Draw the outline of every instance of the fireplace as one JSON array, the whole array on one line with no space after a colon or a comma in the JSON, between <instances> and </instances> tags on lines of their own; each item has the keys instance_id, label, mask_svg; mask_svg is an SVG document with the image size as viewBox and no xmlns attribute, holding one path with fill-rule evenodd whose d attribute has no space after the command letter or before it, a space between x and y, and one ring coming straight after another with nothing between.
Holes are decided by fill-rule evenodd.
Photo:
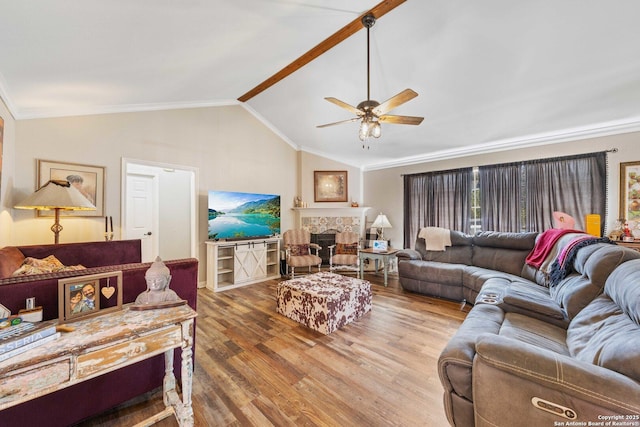
<instances>
[{"instance_id":1,"label":"fireplace","mask_svg":"<svg viewBox=\"0 0 640 427\"><path fill-rule=\"evenodd\" d=\"M321 233L311 233L311 243L317 243L321 248L318 254L322 259L322 265L329 265L330 253L329 246L334 245L335 243L335 234L338 230L328 230Z\"/></svg>"},{"instance_id":2,"label":"fireplace","mask_svg":"<svg viewBox=\"0 0 640 427\"><path fill-rule=\"evenodd\" d=\"M365 212L371 208L365 207L312 207L308 208L293 208L297 216L296 220L299 228L307 230L311 233L311 242L316 243L322 248L319 253L324 265L329 265L329 251L328 247L335 244L335 233L347 231L356 233L361 236L364 229L364 225L366 221Z\"/></svg>"}]
</instances>

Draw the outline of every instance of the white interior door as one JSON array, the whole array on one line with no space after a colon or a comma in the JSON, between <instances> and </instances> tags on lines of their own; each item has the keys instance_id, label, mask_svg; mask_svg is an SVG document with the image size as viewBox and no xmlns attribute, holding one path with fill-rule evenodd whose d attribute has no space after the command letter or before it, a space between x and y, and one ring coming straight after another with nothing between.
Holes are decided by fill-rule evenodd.
<instances>
[{"instance_id":1,"label":"white interior door","mask_svg":"<svg viewBox=\"0 0 640 427\"><path fill-rule=\"evenodd\" d=\"M121 201L122 239L142 239L142 260L148 262L159 256L163 259L177 259L198 256L197 220L198 204L198 174L196 168L123 158L122 163L122 196Z\"/></svg>"},{"instance_id":2,"label":"white interior door","mask_svg":"<svg viewBox=\"0 0 640 427\"><path fill-rule=\"evenodd\" d=\"M153 261L158 254L158 237L157 204L157 176L134 173L127 173L126 178L126 207L125 234L127 239L141 239L142 243L142 262L148 262Z\"/></svg>"}]
</instances>

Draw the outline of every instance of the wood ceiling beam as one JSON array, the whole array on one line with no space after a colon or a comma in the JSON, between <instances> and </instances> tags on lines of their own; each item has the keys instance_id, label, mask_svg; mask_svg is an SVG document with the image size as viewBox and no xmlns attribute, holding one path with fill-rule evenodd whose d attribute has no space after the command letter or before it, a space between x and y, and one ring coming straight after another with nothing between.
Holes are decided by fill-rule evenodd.
<instances>
[{"instance_id":1,"label":"wood ceiling beam","mask_svg":"<svg viewBox=\"0 0 640 427\"><path fill-rule=\"evenodd\" d=\"M361 21L362 17L370 13L377 19L378 19L407 0L386 0L381 2L355 19L285 67L240 97L239 96L238 101L245 102L277 83L335 46L360 30L364 28Z\"/></svg>"}]
</instances>

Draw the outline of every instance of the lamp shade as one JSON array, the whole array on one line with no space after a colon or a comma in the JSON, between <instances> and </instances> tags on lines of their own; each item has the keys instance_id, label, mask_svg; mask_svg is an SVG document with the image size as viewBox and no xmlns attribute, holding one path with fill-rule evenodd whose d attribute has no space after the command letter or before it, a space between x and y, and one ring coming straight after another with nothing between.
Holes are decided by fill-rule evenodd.
<instances>
[{"instance_id":1,"label":"lamp shade","mask_svg":"<svg viewBox=\"0 0 640 427\"><path fill-rule=\"evenodd\" d=\"M63 228L60 224L59 219L59 214L60 210L96 210L96 208L86 197L82 195L78 189L74 187L66 180L50 180L31 195L15 206L15 208L20 209L54 210L55 221L51 229L54 234L54 243L59 244L59 234Z\"/></svg>"},{"instance_id":2,"label":"lamp shade","mask_svg":"<svg viewBox=\"0 0 640 427\"><path fill-rule=\"evenodd\" d=\"M389 221L385 214L380 213L376 218L372 225L372 227L377 228L392 228L392 226Z\"/></svg>"},{"instance_id":3,"label":"lamp shade","mask_svg":"<svg viewBox=\"0 0 640 427\"><path fill-rule=\"evenodd\" d=\"M20 209L52 210L56 209L67 210L96 210L96 207L74 187L70 185L68 181L58 180L50 180L31 195L15 206L15 208Z\"/></svg>"}]
</instances>

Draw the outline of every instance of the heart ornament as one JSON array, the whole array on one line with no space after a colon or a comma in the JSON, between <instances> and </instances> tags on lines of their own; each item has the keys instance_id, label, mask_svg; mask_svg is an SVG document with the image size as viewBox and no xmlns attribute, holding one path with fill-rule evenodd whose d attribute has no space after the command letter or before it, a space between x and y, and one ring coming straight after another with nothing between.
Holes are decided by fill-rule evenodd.
<instances>
[{"instance_id":1,"label":"heart ornament","mask_svg":"<svg viewBox=\"0 0 640 427\"><path fill-rule=\"evenodd\" d=\"M108 300L115 292L115 287L111 286L101 287L101 292Z\"/></svg>"}]
</instances>

